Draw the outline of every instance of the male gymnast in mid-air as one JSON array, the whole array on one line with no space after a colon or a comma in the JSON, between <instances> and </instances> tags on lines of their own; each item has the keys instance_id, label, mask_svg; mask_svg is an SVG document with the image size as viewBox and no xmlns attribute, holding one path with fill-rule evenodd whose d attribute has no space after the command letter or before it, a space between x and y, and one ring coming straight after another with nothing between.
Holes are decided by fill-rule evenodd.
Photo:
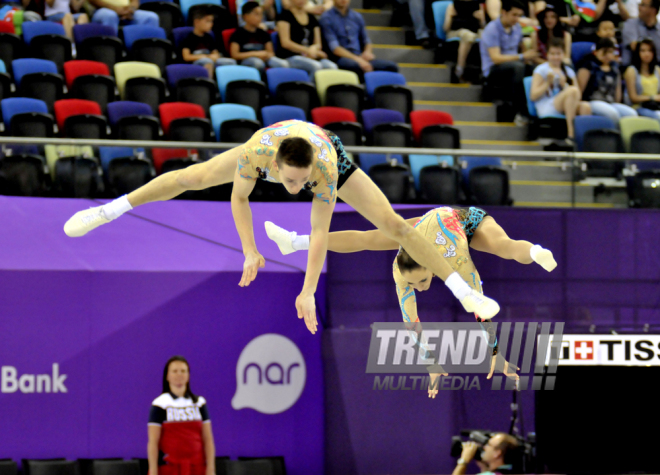
<instances>
[{"instance_id":1,"label":"male gymnast in mid-air","mask_svg":"<svg viewBox=\"0 0 660 475\"><path fill-rule=\"evenodd\" d=\"M512 240L494 218L480 208L472 207L465 209L445 206L428 211L424 216L406 220L408 224L416 229L446 262L462 277L475 292L483 293L480 278L469 252L469 247L525 264L536 262L548 272L552 271L557 265L551 251L526 241ZM331 232L328 237L328 250L340 253L350 253L362 251L399 250L393 265L393 275L403 319L407 328L411 330L417 345L423 347L416 335L421 332L414 290L424 291L429 289L434 274L432 270L419 264L404 248L379 230L363 232L359 231ZM267 233L284 255L309 248L309 236L288 231L270 222L265 223ZM497 361L497 341L493 324L481 318L477 310L475 317L486 333L488 342L493 350L489 379L492 375ZM442 373L430 373L429 397L435 398L438 391L437 379ZM514 369L500 356L502 373L513 379L519 379Z\"/></svg>"},{"instance_id":2,"label":"male gymnast in mid-air","mask_svg":"<svg viewBox=\"0 0 660 475\"><path fill-rule=\"evenodd\" d=\"M231 201L232 212L245 257L244 269L239 285L247 287L256 277L258 269L266 265L263 256L258 252L254 237L251 211L248 199L257 178L280 183L292 194L298 194L303 188L313 192L314 196L311 213L311 229L308 260L303 288L296 300L297 316L304 319L308 329L314 334L317 328L314 296L327 252L329 227L337 196L347 203L379 229L385 237L406 249L412 258L421 263L444 282L468 312L476 312L485 319L490 319L500 310L497 302L473 290L457 272L437 253L432 245L395 213L387 199L370 178L350 161L339 139L336 135L313 124L290 119L261 129L245 144L227 151L205 162L161 175L138 189L107 204L78 212L65 223L64 232L71 237L82 236L99 226L110 222L135 207L151 202L169 200L188 190L198 190L233 182Z\"/></svg>"}]
</instances>

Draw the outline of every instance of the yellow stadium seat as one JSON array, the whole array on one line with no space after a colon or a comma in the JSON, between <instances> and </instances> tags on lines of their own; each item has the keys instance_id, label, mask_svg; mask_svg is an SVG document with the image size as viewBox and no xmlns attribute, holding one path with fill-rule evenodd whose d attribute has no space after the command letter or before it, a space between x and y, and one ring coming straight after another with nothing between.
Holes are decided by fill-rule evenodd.
<instances>
[{"instance_id":1,"label":"yellow stadium seat","mask_svg":"<svg viewBox=\"0 0 660 475\"><path fill-rule=\"evenodd\" d=\"M159 67L156 65L151 63L132 61L116 63L114 68L116 83L122 99L124 98L124 88L126 81L132 78L143 77L161 78L161 73Z\"/></svg>"},{"instance_id":2,"label":"yellow stadium seat","mask_svg":"<svg viewBox=\"0 0 660 475\"><path fill-rule=\"evenodd\" d=\"M350 84L359 86L360 84L359 78L357 74L351 71L341 70L324 69L316 72L315 75L316 88L322 105L325 105L326 97L326 91L329 86L340 84Z\"/></svg>"},{"instance_id":3,"label":"yellow stadium seat","mask_svg":"<svg viewBox=\"0 0 660 475\"><path fill-rule=\"evenodd\" d=\"M631 138L633 134L643 131L656 131L660 132L660 122L654 119L646 117L624 117L620 119L619 124L622 138L626 151L630 153L631 145Z\"/></svg>"}]
</instances>

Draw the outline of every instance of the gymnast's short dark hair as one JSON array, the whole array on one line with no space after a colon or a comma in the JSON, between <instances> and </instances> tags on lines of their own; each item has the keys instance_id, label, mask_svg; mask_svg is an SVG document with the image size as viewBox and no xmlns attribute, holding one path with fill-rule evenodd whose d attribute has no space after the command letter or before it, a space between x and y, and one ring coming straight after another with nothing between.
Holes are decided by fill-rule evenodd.
<instances>
[{"instance_id":1,"label":"gymnast's short dark hair","mask_svg":"<svg viewBox=\"0 0 660 475\"><path fill-rule=\"evenodd\" d=\"M312 166L314 155L314 150L308 141L300 137L292 137L283 140L280 144L276 158L278 165L284 164L298 168L306 168Z\"/></svg>"},{"instance_id":2,"label":"gymnast's short dark hair","mask_svg":"<svg viewBox=\"0 0 660 475\"><path fill-rule=\"evenodd\" d=\"M400 273L406 272L410 272L422 267L401 247L396 257L396 258Z\"/></svg>"}]
</instances>

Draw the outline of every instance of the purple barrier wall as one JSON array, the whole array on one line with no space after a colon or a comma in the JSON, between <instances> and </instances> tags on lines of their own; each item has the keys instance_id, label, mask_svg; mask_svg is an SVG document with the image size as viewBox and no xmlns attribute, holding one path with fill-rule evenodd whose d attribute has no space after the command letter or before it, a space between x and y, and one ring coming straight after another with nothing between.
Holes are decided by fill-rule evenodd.
<instances>
[{"instance_id":1,"label":"purple barrier wall","mask_svg":"<svg viewBox=\"0 0 660 475\"><path fill-rule=\"evenodd\" d=\"M436 400L429 400L426 391L373 391L374 375L365 374L371 322L402 321L391 275L394 251L351 254L328 254L328 316L330 327L323 339L326 391L326 473L390 474L451 473L456 460L449 456L450 438L462 429L487 429L507 432L510 424L512 395L510 391L492 391L484 376L480 377L481 391L441 391ZM495 321L564 321L568 331L579 332L594 324L599 332L606 333L612 328L642 330L645 322L660 330L659 296L660 292L660 251L653 238L660 233L660 212L635 210L609 211L494 208L489 211L512 238L529 240L552 250L558 263L557 270L549 274L536 265L526 266L477 252L472 255L483 281L486 294L498 300L502 308ZM430 291L417 294L420 321L472 321L472 316L467 314L440 281L436 279ZM333 220L333 231L374 228L355 212L337 213ZM534 392L524 391L518 395L526 433L534 431ZM398 211L406 218L420 216L429 209L405 207Z\"/></svg>"},{"instance_id":2,"label":"purple barrier wall","mask_svg":"<svg viewBox=\"0 0 660 475\"><path fill-rule=\"evenodd\" d=\"M183 354L190 360L192 390L206 397L213 425L218 455L243 456L284 455L290 474L323 474L324 441L323 380L321 361L321 334L312 336L295 314L294 301L302 286L305 256L299 254L278 265L274 260L281 254L267 239L262 225L254 227L261 251L269 261L252 286L238 288L244 256L233 249L239 244L227 203L190 203L172 202L150 205L79 240L65 237L61 227L68 216L92 202L77 200L44 200L0 197L3 225L0 234L0 319L2 326L0 349L3 383L0 395L0 457L22 458L77 457L146 457L147 425L150 403L160 393L163 364L172 354ZM296 370L279 385L258 382L256 370L250 370L246 385L241 377L248 363L256 361L264 372L271 362L288 369L294 362L305 366L305 379ZM259 224L265 214L274 219L297 215L270 205L254 205L255 223ZM291 341L260 341L254 351L243 350L258 336L275 333ZM53 375L53 363L58 363L56 383L23 375ZM317 295L321 309L324 305L324 275ZM300 224L310 222L301 205ZM269 374L271 380L279 380L276 366Z\"/></svg>"}]
</instances>

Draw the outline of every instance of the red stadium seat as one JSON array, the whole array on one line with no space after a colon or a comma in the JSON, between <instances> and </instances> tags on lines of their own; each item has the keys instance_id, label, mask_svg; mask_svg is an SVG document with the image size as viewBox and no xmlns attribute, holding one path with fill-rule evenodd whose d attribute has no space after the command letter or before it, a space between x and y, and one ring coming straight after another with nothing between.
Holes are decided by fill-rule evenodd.
<instances>
[{"instance_id":1,"label":"red stadium seat","mask_svg":"<svg viewBox=\"0 0 660 475\"><path fill-rule=\"evenodd\" d=\"M229 53L230 51L230 41L231 35L237 30L234 28L230 29L227 29L222 31L222 37L226 52Z\"/></svg>"},{"instance_id":2,"label":"red stadium seat","mask_svg":"<svg viewBox=\"0 0 660 475\"><path fill-rule=\"evenodd\" d=\"M314 108L311 112L312 120L317 126L324 127L327 123L340 122L357 122L357 119L353 111L344 108L327 106L325 107L320 107Z\"/></svg>"},{"instance_id":3,"label":"red stadium seat","mask_svg":"<svg viewBox=\"0 0 660 475\"><path fill-rule=\"evenodd\" d=\"M78 77L88 75L100 75L111 76L110 70L106 64L101 62L85 60L73 60L64 63L64 71L67 87L71 90L74 80Z\"/></svg>"},{"instance_id":4,"label":"red stadium seat","mask_svg":"<svg viewBox=\"0 0 660 475\"><path fill-rule=\"evenodd\" d=\"M103 115L99 104L93 101L78 99L64 99L55 102L54 107L56 121L59 129L64 131L64 124L67 118L77 115L85 114L98 115Z\"/></svg>"},{"instance_id":5,"label":"red stadium seat","mask_svg":"<svg viewBox=\"0 0 660 475\"><path fill-rule=\"evenodd\" d=\"M161 120L161 126L166 136L169 132L171 122L177 119L194 117L197 118L205 119L206 115L203 108L197 104L181 102L173 102L159 105L159 112Z\"/></svg>"},{"instance_id":6,"label":"red stadium seat","mask_svg":"<svg viewBox=\"0 0 660 475\"><path fill-rule=\"evenodd\" d=\"M414 137L417 143L421 143L421 133L424 128L431 125L453 125L453 117L448 113L439 111L427 110L422 110L420 111L413 111L410 115L410 120Z\"/></svg>"},{"instance_id":7,"label":"red stadium seat","mask_svg":"<svg viewBox=\"0 0 660 475\"><path fill-rule=\"evenodd\" d=\"M152 149L152 156L153 162L157 173L160 174L162 169L163 163L171 159L187 158L198 153L196 149L189 150L187 149Z\"/></svg>"},{"instance_id":8,"label":"red stadium seat","mask_svg":"<svg viewBox=\"0 0 660 475\"><path fill-rule=\"evenodd\" d=\"M12 21L0 21L0 33L6 33L15 34L15 29Z\"/></svg>"}]
</instances>

